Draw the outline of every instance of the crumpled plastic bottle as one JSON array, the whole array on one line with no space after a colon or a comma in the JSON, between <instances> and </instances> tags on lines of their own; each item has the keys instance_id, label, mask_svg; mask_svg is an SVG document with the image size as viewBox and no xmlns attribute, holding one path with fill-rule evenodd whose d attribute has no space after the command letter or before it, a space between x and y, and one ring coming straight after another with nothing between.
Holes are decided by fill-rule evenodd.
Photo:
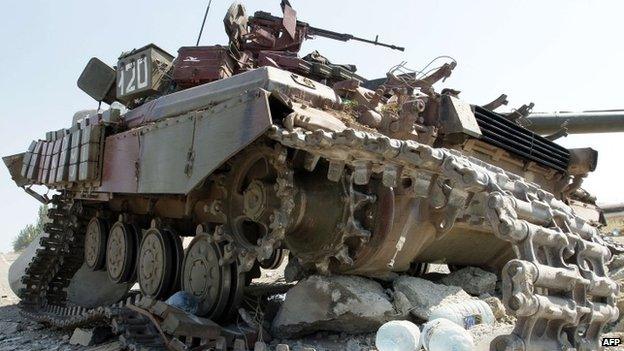
<instances>
[{"instance_id":1,"label":"crumpled plastic bottle","mask_svg":"<svg viewBox=\"0 0 624 351\"><path fill-rule=\"evenodd\" d=\"M475 347L473 338L466 330L450 320L442 318L437 318L426 323L423 327L421 338L422 346L428 351L472 351Z\"/></svg>"},{"instance_id":2,"label":"crumpled plastic bottle","mask_svg":"<svg viewBox=\"0 0 624 351\"><path fill-rule=\"evenodd\" d=\"M377 331L375 345L379 351L415 351L419 350L420 331L417 325L408 321L403 320L399 321L390 321L382 325Z\"/></svg>"},{"instance_id":3,"label":"crumpled plastic bottle","mask_svg":"<svg viewBox=\"0 0 624 351\"><path fill-rule=\"evenodd\" d=\"M433 309L430 314L429 320L433 320L439 318L444 318L449 320L466 329L469 329L475 325L480 324L492 324L495 322L495 318L491 308L484 300L472 300L470 301L464 301L460 303L447 304Z\"/></svg>"}]
</instances>

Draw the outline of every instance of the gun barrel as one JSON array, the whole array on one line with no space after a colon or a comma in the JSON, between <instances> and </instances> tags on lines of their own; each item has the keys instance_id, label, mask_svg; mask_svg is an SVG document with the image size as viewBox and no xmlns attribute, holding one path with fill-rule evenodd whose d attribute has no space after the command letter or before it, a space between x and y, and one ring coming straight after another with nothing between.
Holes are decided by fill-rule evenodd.
<instances>
[{"instance_id":1,"label":"gun barrel","mask_svg":"<svg viewBox=\"0 0 624 351\"><path fill-rule=\"evenodd\" d=\"M396 45L379 42L376 37L375 40L371 40L363 38L356 37L350 34L342 33L335 32L310 26L309 25L308 30L309 34L328 38L336 40L343 41L353 40L367 43L388 48L395 50L404 51L405 49L404 47L396 46Z\"/></svg>"},{"instance_id":2,"label":"gun barrel","mask_svg":"<svg viewBox=\"0 0 624 351\"><path fill-rule=\"evenodd\" d=\"M528 120L532 123L526 127L539 134L545 135L554 133L565 127L569 134L604 133L619 132L624 132L624 110L622 111L602 111L580 112L544 113L535 113L528 116Z\"/></svg>"}]
</instances>

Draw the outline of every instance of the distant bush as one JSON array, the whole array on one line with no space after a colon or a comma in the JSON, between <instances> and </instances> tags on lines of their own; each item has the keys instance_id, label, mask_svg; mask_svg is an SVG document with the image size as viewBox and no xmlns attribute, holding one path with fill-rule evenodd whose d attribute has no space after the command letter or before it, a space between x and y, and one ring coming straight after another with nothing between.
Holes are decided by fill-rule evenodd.
<instances>
[{"instance_id":1,"label":"distant bush","mask_svg":"<svg viewBox=\"0 0 624 351\"><path fill-rule=\"evenodd\" d=\"M39 207L38 214L37 222L34 224L29 224L21 230L16 237L13 242L13 250L16 252L22 250L28 246L39 234L43 232L43 228L45 223L49 221L47 215L47 206L43 205Z\"/></svg>"}]
</instances>

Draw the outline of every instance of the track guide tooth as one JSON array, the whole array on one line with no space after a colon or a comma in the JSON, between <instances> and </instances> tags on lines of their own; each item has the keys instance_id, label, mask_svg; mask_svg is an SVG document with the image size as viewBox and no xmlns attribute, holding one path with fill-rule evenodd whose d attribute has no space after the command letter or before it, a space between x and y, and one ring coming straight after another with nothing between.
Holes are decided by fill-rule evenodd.
<instances>
[{"instance_id":1,"label":"track guide tooth","mask_svg":"<svg viewBox=\"0 0 624 351\"><path fill-rule=\"evenodd\" d=\"M353 174L353 182L358 185L364 185L369 183L372 172L372 167L371 163L367 162L355 162L355 166Z\"/></svg>"},{"instance_id":2,"label":"track guide tooth","mask_svg":"<svg viewBox=\"0 0 624 351\"><path fill-rule=\"evenodd\" d=\"M402 167L398 165L390 164L385 164L382 176L382 182L384 186L389 187L395 187L398 185L398 181L401 177L402 173Z\"/></svg>"},{"instance_id":3,"label":"track guide tooth","mask_svg":"<svg viewBox=\"0 0 624 351\"><path fill-rule=\"evenodd\" d=\"M345 163L341 161L330 161L327 175L327 179L333 182L338 182L342 177L345 166Z\"/></svg>"},{"instance_id":4,"label":"track guide tooth","mask_svg":"<svg viewBox=\"0 0 624 351\"><path fill-rule=\"evenodd\" d=\"M320 156L315 154L310 153L306 153L305 159L304 162L304 168L308 171L313 172L316 167L320 158Z\"/></svg>"}]
</instances>

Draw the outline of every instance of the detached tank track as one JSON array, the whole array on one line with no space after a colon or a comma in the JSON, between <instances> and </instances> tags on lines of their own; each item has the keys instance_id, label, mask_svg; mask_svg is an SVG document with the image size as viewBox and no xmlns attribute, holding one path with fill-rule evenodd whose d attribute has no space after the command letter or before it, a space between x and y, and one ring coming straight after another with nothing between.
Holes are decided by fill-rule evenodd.
<instances>
[{"instance_id":1,"label":"detached tank track","mask_svg":"<svg viewBox=\"0 0 624 351\"><path fill-rule=\"evenodd\" d=\"M348 129L341 132L290 130L274 125L268 133L269 137L288 147L308 152L312 158L321 157L329 161L328 179L336 179L335 173L341 174L346 164L352 169L355 184L366 184L373 173L381 173L384 186L396 186L401 178L410 178L415 185L432 174L451 188L447 199L458 211L446 219L454 222L471 205L472 199L481 199L481 203L475 204L483 222L491 227L496 236L511 243L517 258L506 264L503 270L503 302L518 318L513 334L499 337L492 342L491 350L560 350L564 349L593 350L600 348L600 338L604 326L619 316L614 302L619 286L608 277L606 264L612 256L598 230L576 215L569 206L538 186L500 168L452 150L432 147L412 141L395 140L382 135ZM428 197L428 183L419 189L414 185L413 197ZM443 222L440 228L442 233L452 223Z\"/></svg>"},{"instance_id":2,"label":"detached tank track","mask_svg":"<svg viewBox=\"0 0 624 351\"><path fill-rule=\"evenodd\" d=\"M20 291L21 304L24 310L36 309L44 305L54 305L61 306L65 305L67 295L66 290L72 277L82 264L83 258L83 247L84 239L82 235L75 235L81 233L85 223L80 216L84 210L79 202L74 202L67 194L53 195L52 202L53 208L49 209L48 216L53 221L44 225L44 231L48 235L40 237L40 248L26 270L26 274L22 279L25 288Z\"/></svg>"},{"instance_id":3,"label":"detached tank track","mask_svg":"<svg viewBox=\"0 0 624 351\"><path fill-rule=\"evenodd\" d=\"M133 304L142 296L138 295L130 296L125 300L109 306L101 306L90 309L77 306L66 306L67 296L66 290L73 276L83 263L84 228L87 222L84 209L79 202L74 202L67 194L53 195L52 202L53 207L49 209L48 215L53 221L46 224L44 230L47 235L40 238L41 247L30 263L22 280L25 286L20 292L21 314L26 318L60 329L69 329L112 325L115 334L121 334L120 339L124 347L131 350L166 350L159 334L140 316L135 312L125 308L128 304Z\"/></svg>"},{"instance_id":4,"label":"detached tank track","mask_svg":"<svg viewBox=\"0 0 624 351\"><path fill-rule=\"evenodd\" d=\"M131 350L167 350L165 345L158 331L147 318L126 307L135 304L141 299L140 293L129 297L125 300L106 307L102 306L90 309L76 306L61 306L45 305L36 310L22 310L22 314L27 318L58 329L72 330L76 328L92 328L100 326L111 326L113 333L118 336L122 347Z\"/></svg>"}]
</instances>

